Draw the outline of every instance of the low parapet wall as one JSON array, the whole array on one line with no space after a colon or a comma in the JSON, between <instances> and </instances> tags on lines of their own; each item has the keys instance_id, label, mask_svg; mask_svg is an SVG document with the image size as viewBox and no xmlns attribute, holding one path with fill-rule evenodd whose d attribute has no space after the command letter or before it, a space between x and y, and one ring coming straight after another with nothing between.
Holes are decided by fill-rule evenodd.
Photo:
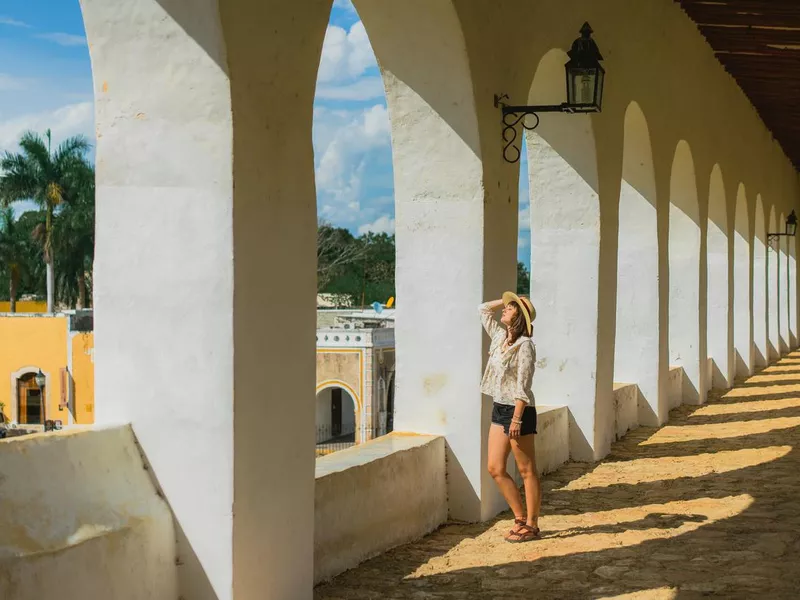
<instances>
[{"instance_id":1,"label":"low parapet wall","mask_svg":"<svg viewBox=\"0 0 800 600\"><path fill-rule=\"evenodd\" d=\"M34 435L0 441L0 598L7 600L42 600L56 598L63 600L175 600L178 596L175 560L175 534L171 512L156 490L146 471L129 426L104 429L76 430Z\"/></svg>"},{"instance_id":2,"label":"low parapet wall","mask_svg":"<svg viewBox=\"0 0 800 600\"><path fill-rule=\"evenodd\" d=\"M445 468L445 439L437 436L394 433L364 444L317 459L315 497L315 538L314 561L315 583L326 580L396 546L418 539L435 529L447 519L447 498Z\"/></svg>"}]
</instances>

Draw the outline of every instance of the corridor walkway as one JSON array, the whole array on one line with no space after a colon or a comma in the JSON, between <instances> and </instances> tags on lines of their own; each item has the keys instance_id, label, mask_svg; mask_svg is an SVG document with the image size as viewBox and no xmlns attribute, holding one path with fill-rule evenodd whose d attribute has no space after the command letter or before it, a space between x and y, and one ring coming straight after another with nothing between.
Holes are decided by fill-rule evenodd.
<instances>
[{"instance_id":1,"label":"corridor walkway","mask_svg":"<svg viewBox=\"0 0 800 600\"><path fill-rule=\"evenodd\" d=\"M714 393L703 407L682 407L672 412L669 424L661 429L637 429L615 445L607 459L596 465L569 464L543 479L542 540L520 545L506 544L501 537L512 526L508 512L490 524L445 526L420 542L397 548L315 589L316 600L397 599L536 599L565 598L688 599L707 597L734 598L797 598L800 593L800 352L795 352L723 394Z\"/></svg>"}]
</instances>

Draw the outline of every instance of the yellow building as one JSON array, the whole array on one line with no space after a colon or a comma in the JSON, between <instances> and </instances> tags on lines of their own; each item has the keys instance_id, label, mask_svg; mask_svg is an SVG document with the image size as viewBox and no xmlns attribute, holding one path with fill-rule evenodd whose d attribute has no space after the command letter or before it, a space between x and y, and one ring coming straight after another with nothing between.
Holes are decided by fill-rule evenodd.
<instances>
[{"instance_id":1,"label":"yellow building","mask_svg":"<svg viewBox=\"0 0 800 600\"><path fill-rule=\"evenodd\" d=\"M29 300L23 301L21 300L16 302L16 313L45 313L47 309L47 303L43 301ZM9 313L11 309L9 301L0 301L0 313Z\"/></svg>"},{"instance_id":2,"label":"yellow building","mask_svg":"<svg viewBox=\"0 0 800 600\"><path fill-rule=\"evenodd\" d=\"M30 429L43 429L46 420L61 421L62 426L94 423L94 380L92 314L88 310L74 313L49 315L20 313L0 315L0 402L5 420ZM36 380L40 372L44 377L44 386L40 387Z\"/></svg>"}]
</instances>

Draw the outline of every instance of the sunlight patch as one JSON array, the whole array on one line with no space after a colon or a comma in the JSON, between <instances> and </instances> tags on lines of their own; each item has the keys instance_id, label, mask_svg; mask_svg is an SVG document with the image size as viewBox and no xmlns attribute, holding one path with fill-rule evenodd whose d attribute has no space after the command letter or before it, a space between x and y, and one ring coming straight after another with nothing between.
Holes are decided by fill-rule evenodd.
<instances>
[{"instance_id":1,"label":"sunlight patch","mask_svg":"<svg viewBox=\"0 0 800 600\"><path fill-rule=\"evenodd\" d=\"M790 394L796 394L800 397L800 384L792 385L766 385L754 387L741 387L732 389L723 395L722 398L734 398L769 395Z\"/></svg>"},{"instance_id":2,"label":"sunlight patch","mask_svg":"<svg viewBox=\"0 0 800 600\"><path fill-rule=\"evenodd\" d=\"M572 481L567 486L558 489L567 491L604 487L615 485L635 485L640 483L669 480L690 477L697 477L728 472L762 464L782 458L791 452L792 446L775 446L765 448L724 451L686 456L672 456L660 458L646 458L600 464L592 471ZM649 441L639 445L646 445Z\"/></svg>"},{"instance_id":3,"label":"sunlight patch","mask_svg":"<svg viewBox=\"0 0 800 600\"><path fill-rule=\"evenodd\" d=\"M641 446L703 440L734 438L780 430L789 429L800 426L800 417L775 418L751 421L737 421L702 425L666 426L659 430L647 439L639 444Z\"/></svg>"},{"instance_id":4,"label":"sunlight patch","mask_svg":"<svg viewBox=\"0 0 800 600\"><path fill-rule=\"evenodd\" d=\"M747 413L754 413L781 410L791 408L800 408L800 398L754 401L729 404L710 404L702 407L694 411L689 418L728 414Z\"/></svg>"},{"instance_id":5,"label":"sunlight patch","mask_svg":"<svg viewBox=\"0 0 800 600\"><path fill-rule=\"evenodd\" d=\"M754 498L747 494L722 498L702 498L576 515L561 515L543 516L540 521L543 534L542 539L523 545L508 544L502 538L512 524L510 519L501 521L479 536L466 538L444 554L430 559L405 578L412 579L469 569L482 568L542 559L637 546L646 542L675 538L716 522L739 515L753 504ZM670 596L654 596L658 598L670 598Z\"/></svg>"}]
</instances>

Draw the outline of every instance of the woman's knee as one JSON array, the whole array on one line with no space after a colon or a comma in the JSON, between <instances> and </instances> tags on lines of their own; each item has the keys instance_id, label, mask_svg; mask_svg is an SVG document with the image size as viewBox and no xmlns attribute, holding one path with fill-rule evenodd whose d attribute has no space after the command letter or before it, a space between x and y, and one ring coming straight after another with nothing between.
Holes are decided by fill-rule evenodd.
<instances>
[{"instance_id":1,"label":"woman's knee","mask_svg":"<svg viewBox=\"0 0 800 600\"><path fill-rule=\"evenodd\" d=\"M494 479L503 478L507 476L506 465L503 463L491 463L491 461L488 465L488 472Z\"/></svg>"},{"instance_id":2,"label":"woman's knee","mask_svg":"<svg viewBox=\"0 0 800 600\"><path fill-rule=\"evenodd\" d=\"M538 474L536 470L535 464L531 461L525 461L521 463L518 462L517 467L520 475L523 479L534 478L538 478Z\"/></svg>"}]
</instances>

